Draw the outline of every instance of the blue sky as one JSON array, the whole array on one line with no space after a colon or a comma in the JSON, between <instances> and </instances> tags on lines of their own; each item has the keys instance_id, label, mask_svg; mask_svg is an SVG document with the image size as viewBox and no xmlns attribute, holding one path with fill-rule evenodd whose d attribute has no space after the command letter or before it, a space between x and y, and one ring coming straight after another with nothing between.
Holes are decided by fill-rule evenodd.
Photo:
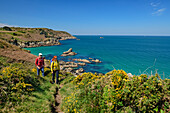
<instances>
[{"instance_id":1,"label":"blue sky","mask_svg":"<svg viewBox=\"0 0 170 113\"><path fill-rule=\"evenodd\" d=\"M131 34L138 35L170 35L170 0L0 0L0 26L7 25L13 26L28 27L44 27L56 30L63 30L68 32L72 34L79 34L94 35L98 34L109 35L133 35Z\"/></svg>"}]
</instances>

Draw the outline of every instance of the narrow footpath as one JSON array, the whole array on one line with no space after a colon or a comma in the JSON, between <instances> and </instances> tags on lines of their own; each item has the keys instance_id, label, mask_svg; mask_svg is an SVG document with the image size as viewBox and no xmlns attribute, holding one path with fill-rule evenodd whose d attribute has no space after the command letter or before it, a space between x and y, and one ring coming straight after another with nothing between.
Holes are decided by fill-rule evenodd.
<instances>
[{"instance_id":1,"label":"narrow footpath","mask_svg":"<svg viewBox=\"0 0 170 113\"><path fill-rule=\"evenodd\" d=\"M62 87L62 86L61 84L58 88L56 85L56 93L54 95L55 101L55 105L56 106L52 105L52 109L51 112L54 113L65 113L61 111L60 107L61 101L62 103L61 99L61 95L59 93L59 89L63 88Z\"/></svg>"}]
</instances>

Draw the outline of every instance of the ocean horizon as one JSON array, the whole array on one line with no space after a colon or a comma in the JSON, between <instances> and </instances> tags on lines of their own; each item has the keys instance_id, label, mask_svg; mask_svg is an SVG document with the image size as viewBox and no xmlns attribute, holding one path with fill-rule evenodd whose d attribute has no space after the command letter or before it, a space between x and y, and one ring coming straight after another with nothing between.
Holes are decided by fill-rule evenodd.
<instances>
[{"instance_id":1,"label":"ocean horizon","mask_svg":"<svg viewBox=\"0 0 170 113\"><path fill-rule=\"evenodd\" d=\"M151 73L153 74L157 72L163 79L166 78L170 78L170 44L170 36L132 36L108 35L73 35L76 37L81 40L66 40L60 41L62 45L49 46L45 46L32 48L26 48L24 49L30 50L32 54L37 55L41 51L46 58L46 59L50 59L55 55L59 56L59 60L70 61L75 58L88 59L89 57L91 58L98 59L102 61L102 63L87 64L87 65L83 67L86 72L101 73L106 73L114 69L120 69L124 70L128 73L132 73L134 75L146 74L151 75ZM72 56L62 57L60 56L63 52L68 50L69 48L73 48L74 53L75 52L79 54ZM104 38L99 38L102 37Z\"/></svg>"}]
</instances>

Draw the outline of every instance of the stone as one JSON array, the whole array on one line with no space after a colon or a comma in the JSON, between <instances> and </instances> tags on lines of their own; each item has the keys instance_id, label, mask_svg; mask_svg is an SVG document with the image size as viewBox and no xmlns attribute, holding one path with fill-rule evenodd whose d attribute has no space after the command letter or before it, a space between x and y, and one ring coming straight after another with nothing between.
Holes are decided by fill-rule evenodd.
<instances>
[{"instance_id":1,"label":"stone","mask_svg":"<svg viewBox=\"0 0 170 113\"><path fill-rule=\"evenodd\" d=\"M72 52L72 48L71 47L68 51L64 52L63 53L63 54L67 54L71 52Z\"/></svg>"},{"instance_id":2,"label":"stone","mask_svg":"<svg viewBox=\"0 0 170 113\"><path fill-rule=\"evenodd\" d=\"M134 76L130 73L127 73L128 77L132 78Z\"/></svg>"},{"instance_id":3,"label":"stone","mask_svg":"<svg viewBox=\"0 0 170 113\"><path fill-rule=\"evenodd\" d=\"M85 59L73 59L73 61L77 61L87 63L91 63L89 60Z\"/></svg>"},{"instance_id":4,"label":"stone","mask_svg":"<svg viewBox=\"0 0 170 113\"><path fill-rule=\"evenodd\" d=\"M87 65L85 64L87 63L78 63L78 65L83 66Z\"/></svg>"},{"instance_id":5,"label":"stone","mask_svg":"<svg viewBox=\"0 0 170 113\"><path fill-rule=\"evenodd\" d=\"M69 67L70 68L66 68L65 71L68 72L72 72L73 70L73 69Z\"/></svg>"},{"instance_id":6,"label":"stone","mask_svg":"<svg viewBox=\"0 0 170 113\"><path fill-rule=\"evenodd\" d=\"M64 52L63 53L61 56L73 56L78 54L74 52L72 52L72 49L71 47L68 51Z\"/></svg>"},{"instance_id":7,"label":"stone","mask_svg":"<svg viewBox=\"0 0 170 113\"><path fill-rule=\"evenodd\" d=\"M60 66L60 70L64 70L64 66Z\"/></svg>"},{"instance_id":8,"label":"stone","mask_svg":"<svg viewBox=\"0 0 170 113\"><path fill-rule=\"evenodd\" d=\"M59 61L60 65L63 65L67 62L62 61Z\"/></svg>"},{"instance_id":9,"label":"stone","mask_svg":"<svg viewBox=\"0 0 170 113\"><path fill-rule=\"evenodd\" d=\"M45 67L50 68L51 67L50 64L50 60L44 59Z\"/></svg>"},{"instance_id":10,"label":"stone","mask_svg":"<svg viewBox=\"0 0 170 113\"><path fill-rule=\"evenodd\" d=\"M102 62L98 59L94 60L90 60L93 62L100 63Z\"/></svg>"},{"instance_id":11,"label":"stone","mask_svg":"<svg viewBox=\"0 0 170 113\"><path fill-rule=\"evenodd\" d=\"M82 68L78 68L80 69L76 70L76 74L77 72L78 74L84 72L84 69Z\"/></svg>"}]
</instances>

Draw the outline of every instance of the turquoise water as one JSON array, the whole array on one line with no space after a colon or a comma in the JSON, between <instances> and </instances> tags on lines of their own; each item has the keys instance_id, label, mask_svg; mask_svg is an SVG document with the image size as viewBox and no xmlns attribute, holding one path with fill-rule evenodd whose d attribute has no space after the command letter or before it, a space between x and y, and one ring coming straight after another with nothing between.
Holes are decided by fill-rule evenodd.
<instances>
[{"instance_id":1,"label":"turquoise water","mask_svg":"<svg viewBox=\"0 0 170 113\"><path fill-rule=\"evenodd\" d=\"M158 72L162 78L170 78L170 36L115 36L102 36L105 38L101 39L100 40L100 36L75 36L81 40L69 40L61 41L62 45L58 46L41 47L33 48L26 48L26 49L31 51L32 54L38 55L39 51L43 53L47 59L52 59L53 55L57 55L57 56L61 55L63 51L67 51L69 48L73 48L73 51L78 53L79 54L75 56L63 57L59 57L59 59L66 60L73 58L90 58L88 57L96 58L100 59L103 62L99 64L89 64L85 67L84 68L86 71L95 72L105 73L115 68L118 69L122 69L129 73L133 74L138 75L142 73L146 73L151 74L151 70L152 72L153 73Z\"/></svg>"}]
</instances>

